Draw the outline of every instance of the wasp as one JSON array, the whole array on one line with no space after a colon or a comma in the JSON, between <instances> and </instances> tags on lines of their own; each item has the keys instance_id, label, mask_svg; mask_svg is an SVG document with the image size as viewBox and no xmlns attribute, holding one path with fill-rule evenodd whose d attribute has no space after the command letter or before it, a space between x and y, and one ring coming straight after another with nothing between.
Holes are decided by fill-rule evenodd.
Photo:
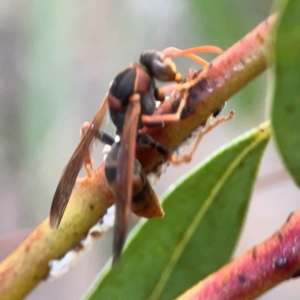
<instances>
[{"instance_id":1,"label":"wasp","mask_svg":"<svg viewBox=\"0 0 300 300\"><path fill-rule=\"evenodd\" d=\"M209 52L220 54L222 49L212 46L203 46L181 50L173 47L167 48L162 51L147 50L141 53L139 63L134 63L122 71L114 78L102 103L91 123L86 123L82 128L82 138L66 166L62 174L54 195L50 213L50 224L53 229L57 228L62 218L80 170L84 165L88 178L91 174L92 165L90 157L89 148L95 138L112 146L105 163L105 174L107 182L115 195L116 209L116 218L114 230L113 257L113 263L118 262L125 242L131 209L137 215L149 218L163 216L164 213L154 192L139 162L135 157L136 144L148 147L153 147L170 161L176 164L190 161L192 156L204 133L200 134L190 155L185 155L180 158L173 154L171 150L163 146L148 135L138 132L144 126L163 126L165 122L174 122L178 121L185 106L188 94L188 90L204 77L210 64L194 53ZM196 76L192 70L184 83L183 76L176 70L176 66L172 59L178 56L185 56L203 65L203 71ZM164 101L167 94L174 91L172 95L180 93L181 101L176 113L161 115L154 115L156 108L156 101ZM116 133L121 138L117 143L113 138L98 130L108 108L110 117L116 128ZM174 83L157 89L155 80ZM224 117L207 127L207 131L229 118Z\"/></svg>"}]
</instances>

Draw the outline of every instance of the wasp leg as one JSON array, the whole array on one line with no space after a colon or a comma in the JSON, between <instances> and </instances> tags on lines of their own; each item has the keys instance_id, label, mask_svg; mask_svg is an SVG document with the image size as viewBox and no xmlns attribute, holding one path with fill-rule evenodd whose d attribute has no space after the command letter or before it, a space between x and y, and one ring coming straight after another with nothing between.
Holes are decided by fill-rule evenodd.
<instances>
[{"instance_id":1,"label":"wasp leg","mask_svg":"<svg viewBox=\"0 0 300 300\"><path fill-rule=\"evenodd\" d=\"M155 149L161 154L168 157L171 153L172 151L168 148L164 146L158 142L150 136L146 134L140 133L138 133L137 138L137 143L142 146L147 147L151 147Z\"/></svg>"},{"instance_id":2,"label":"wasp leg","mask_svg":"<svg viewBox=\"0 0 300 300\"><path fill-rule=\"evenodd\" d=\"M159 89L159 94L161 95L165 95L169 93L178 91L187 90L191 88L191 87L195 85L199 82L205 77L210 65L208 67L203 69L198 75L197 77L191 80L184 83L171 84L171 85L164 86L160 88Z\"/></svg>"},{"instance_id":3,"label":"wasp leg","mask_svg":"<svg viewBox=\"0 0 300 300\"><path fill-rule=\"evenodd\" d=\"M106 133L101 131L98 131L97 135L96 136L97 140L98 139L103 143L107 145L111 146L115 143L115 139Z\"/></svg>"},{"instance_id":4,"label":"wasp leg","mask_svg":"<svg viewBox=\"0 0 300 300\"><path fill-rule=\"evenodd\" d=\"M90 151L88 150L85 155L83 165L87 175L85 178L77 178L76 181L77 184L84 184L87 180L87 179L91 178L93 169L91 155L90 156ZM105 144L112 146L114 142L114 138L104 132L100 131L98 131L95 137ZM91 122L84 122L84 123L81 128L80 132L81 138L83 138L87 130L90 126Z\"/></svg>"},{"instance_id":5,"label":"wasp leg","mask_svg":"<svg viewBox=\"0 0 300 300\"><path fill-rule=\"evenodd\" d=\"M206 76L207 70L205 69L201 72L195 77L195 72L190 69L187 77L187 81L184 83L165 86L160 88L158 91L159 94L162 95L167 93L173 91L172 97L176 95L175 91L182 92L182 97L177 112L173 114L157 115L142 115L141 117L142 123L150 127L152 123L156 124L160 122L164 123L165 122L175 122L180 120L182 111L185 107L188 96L188 90L202 80Z\"/></svg>"},{"instance_id":6,"label":"wasp leg","mask_svg":"<svg viewBox=\"0 0 300 300\"><path fill-rule=\"evenodd\" d=\"M196 72L194 69L189 69L189 71L188 75L186 79L187 82L189 82L194 79Z\"/></svg>"},{"instance_id":7,"label":"wasp leg","mask_svg":"<svg viewBox=\"0 0 300 300\"><path fill-rule=\"evenodd\" d=\"M100 131L98 131L95 137L105 144L107 144L111 146L114 144L114 138L104 132ZM87 151L86 155L85 156L83 165L87 174L88 179L90 176L91 178L91 171L93 170L91 157L90 155L90 151ZM80 132L81 138L84 136L91 123L86 121L82 126ZM78 180L81 181L81 179Z\"/></svg>"},{"instance_id":8,"label":"wasp leg","mask_svg":"<svg viewBox=\"0 0 300 300\"><path fill-rule=\"evenodd\" d=\"M173 114L157 115L152 115L150 116L146 115L142 115L141 118L142 122L146 125L153 123L164 122L175 122L180 120L182 111L184 109L188 97L189 89L194 86L198 83L206 76L207 72L205 69L199 73L194 79L193 77L194 73L190 71L189 76L188 74L187 82L179 84L177 84L166 86L160 88L160 94L165 94L173 91L175 96L175 91L182 92L182 97L177 112Z\"/></svg>"},{"instance_id":9,"label":"wasp leg","mask_svg":"<svg viewBox=\"0 0 300 300\"><path fill-rule=\"evenodd\" d=\"M160 122L164 123L167 122L175 122L180 120L182 111L184 109L188 95L188 91L187 90L183 92L183 95L180 101L180 104L178 108L176 113L171 114L159 115L150 115L152 116L146 115L142 115L141 118L142 123L148 126L150 125L150 127L152 123L156 124Z\"/></svg>"},{"instance_id":10,"label":"wasp leg","mask_svg":"<svg viewBox=\"0 0 300 300\"><path fill-rule=\"evenodd\" d=\"M212 116L210 117L209 118L207 123L204 128L199 134L192 150L189 154L185 154L180 157L175 156L177 155L172 154L168 155L168 157L169 161L176 165L178 165L182 163L186 163L191 161L194 154L198 147L200 142L205 134L206 134L214 128L218 126L219 124L223 123L232 119L234 115L234 111L232 109L227 116L222 117L218 119L214 122L212 124Z\"/></svg>"},{"instance_id":11,"label":"wasp leg","mask_svg":"<svg viewBox=\"0 0 300 300\"><path fill-rule=\"evenodd\" d=\"M91 157L90 155L90 151L88 150L85 155L84 159L83 166L86 172L87 176L87 178L90 178L91 176L91 171L93 170ZM80 133L81 139L84 137L87 131L91 125L91 123L86 121L82 126L80 130ZM78 180L81 181L81 179Z\"/></svg>"}]
</instances>

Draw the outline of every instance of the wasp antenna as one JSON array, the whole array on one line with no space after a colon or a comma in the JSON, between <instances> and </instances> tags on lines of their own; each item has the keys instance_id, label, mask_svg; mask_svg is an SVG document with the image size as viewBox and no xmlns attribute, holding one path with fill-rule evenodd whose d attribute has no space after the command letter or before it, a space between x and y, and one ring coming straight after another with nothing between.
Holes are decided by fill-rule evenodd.
<instances>
[{"instance_id":1,"label":"wasp antenna","mask_svg":"<svg viewBox=\"0 0 300 300\"><path fill-rule=\"evenodd\" d=\"M170 57L174 57L183 56L186 54L205 53L209 53L222 54L223 52L224 51L220 48L215 46L208 45L206 46L200 46L189 48L183 50L175 47L171 47L165 48L162 52L165 56Z\"/></svg>"},{"instance_id":2,"label":"wasp antenna","mask_svg":"<svg viewBox=\"0 0 300 300\"><path fill-rule=\"evenodd\" d=\"M205 60L194 54L197 53L211 53L220 54L224 52L221 48L213 46L197 46L199 47L195 47L182 50L174 47L169 47L163 50L162 52L165 56L167 58L172 58L180 56L184 56L198 63L202 66L207 70L209 66L209 63Z\"/></svg>"}]
</instances>

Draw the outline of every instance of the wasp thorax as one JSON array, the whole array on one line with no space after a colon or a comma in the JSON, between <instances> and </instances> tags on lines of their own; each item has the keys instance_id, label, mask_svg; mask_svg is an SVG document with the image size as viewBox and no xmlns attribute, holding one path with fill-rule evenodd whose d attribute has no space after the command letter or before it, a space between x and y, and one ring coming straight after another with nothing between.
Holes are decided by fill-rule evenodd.
<instances>
[{"instance_id":1,"label":"wasp thorax","mask_svg":"<svg viewBox=\"0 0 300 300\"><path fill-rule=\"evenodd\" d=\"M156 78L161 81L180 81L182 80L182 76L176 70L176 66L174 62L169 58L166 58L164 54L160 52L153 50L147 50L143 52L142 53L140 57L140 64L142 65L147 69L150 74Z\"/></svg>"}]
</instances>

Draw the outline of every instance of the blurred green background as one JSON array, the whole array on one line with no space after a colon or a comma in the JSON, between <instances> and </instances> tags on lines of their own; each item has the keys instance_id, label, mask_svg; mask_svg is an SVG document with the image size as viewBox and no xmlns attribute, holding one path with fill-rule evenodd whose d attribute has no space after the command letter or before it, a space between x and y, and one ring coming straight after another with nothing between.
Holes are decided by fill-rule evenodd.
<instances>
[{"instance_id":1,"label":"blurred green background","mask_svg":"<svg viewBox=\"0 0 300 300\"><path fill-rule=\"evenodd\" d=\"M225 50L241 38L269 15L272 1L244 0L137 1L107 0L97 1L89 0L82 2L69 0L40 1L34 0L16 1L2 0L0 6L0 259L4 258L48 215L54 190L63 169L79 140L79 129L84 121L91 120L106 92L110 82L119 71L138 59L141 52L149 48L160 50L170 46L184 48L208 44L219 46ZM243 235L236 251L238 255L265 239L281 226L291 211L296 210L298 206L299 193L285 173L272 144L268 148L259 176ZM268 118L268 109L266 104L267 76L263 74L227 103L225 114L229 107L235 109L237 115L233 121L221 126L205 138L192 164L179 167L171 167L154 188L160 196L174 180L223 144ZM79 264L60 280L49 283L42 283L27 299L52 299L58 295L58 299L79 299L111 254L111 235L107 234L98 244ZM280 286L265 295L260 299L299 299L299 293L296 280ZM192 67L198 66L183 58L176 60L179 70L184 74ZM101 150L99 145L94 153L95 161L101 161ZM106 130L112 133L113 129L107 121ZM203 56L210 60L214 56Z\"/></svg>"}]
</instances>

